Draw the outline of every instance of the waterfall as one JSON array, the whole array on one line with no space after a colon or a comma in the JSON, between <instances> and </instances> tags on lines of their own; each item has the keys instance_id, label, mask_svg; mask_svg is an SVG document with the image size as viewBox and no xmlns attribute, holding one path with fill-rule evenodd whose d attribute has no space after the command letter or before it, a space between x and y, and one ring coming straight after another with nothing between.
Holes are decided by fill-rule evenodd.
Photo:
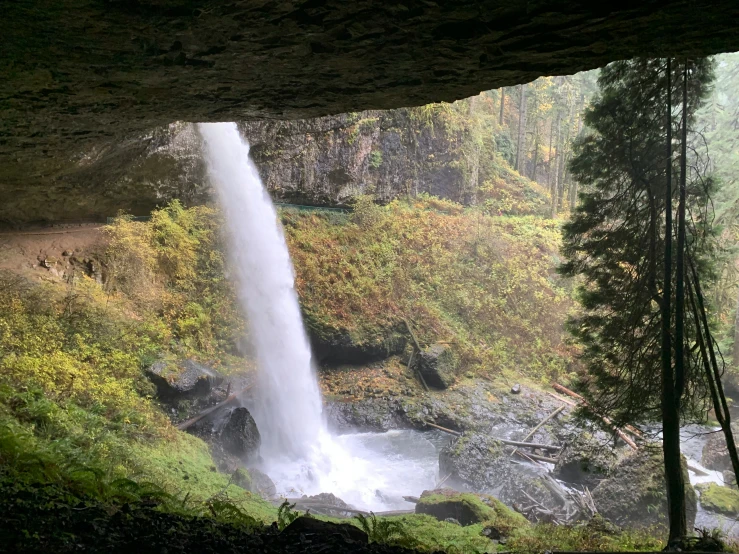
<instances>
[{"instance_id":1,"label":"waterfall","mask_svg":"<svg viewBox=\"0 0 739 554\"><path fill-rule=\"evenodd\" d=\"M257 170L249 157L249 146L241 137L235 123L199 124L199 130L204 140L209 175L218 193L230 236L230 254L236 276L238 297L248 317L250 337L258 368L257 395L258 402L254 416L263 438L262 455L267 459L279 457L306 458L325 432L320 393L312 365L310 344L304 329L294 282L293 270L285 239L272 202L262 184Z\"/></svg>"},{"instance_id":2,"label":"waterfall","mask_svg":"<svg viewBox=\"0 0 739 554\"><path fill-rule=\"evenodd\" d=\"M239 300L248 318L250 339L258 367L256 398L253 415L262 436L262 468L274 481L280 494L291 496L329 492L360 508L378 510L398 508L409 505L402 499L402 494L417 494L435 482L435 450L427 440L397 432L378 434L331 436L322 417L321 396L311 358L311 350L303 324L294 283L293 269L284 236L273 204L262 184L256 168L249 158L249 146L241 137L234 123L197 124L203 140L209 176L218 193L229 236L229 256L234 270ZM390 443L407 451L404 457L386 451ZM429 466L429 454L434 464Z\"/></svg>"}]
</instances>

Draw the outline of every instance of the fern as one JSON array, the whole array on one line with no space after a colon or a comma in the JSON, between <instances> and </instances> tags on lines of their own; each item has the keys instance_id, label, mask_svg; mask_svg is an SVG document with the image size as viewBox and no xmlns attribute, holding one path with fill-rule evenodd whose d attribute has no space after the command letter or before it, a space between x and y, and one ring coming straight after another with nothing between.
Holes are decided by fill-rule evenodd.
<instances>
[{"instance_id":1,"label":"fern","mask_svg":"<svg viewBox=\"0 0 739 554\"><path fill-rule=\"evenodd\" d=\"M376 543L387 544L411 548L415 545L415 541L407 532L401 522L388 519L378 519L374 512L370 512L369 517L362 514L355 516L361 528L368 535L369 543Z\"/></svg>"},{"instance_id":2,"label":"fern","mask_svg":"<svg viewBox=\"0 0 739 554\"><path fill-rule=\"evenodd\" d=\"M284 529L300 516L300 514L295 508L296 504L291 504L286 500L278 507L278 517L277 521L279 530L281 531Z\"/></svg>"}]
</instances>

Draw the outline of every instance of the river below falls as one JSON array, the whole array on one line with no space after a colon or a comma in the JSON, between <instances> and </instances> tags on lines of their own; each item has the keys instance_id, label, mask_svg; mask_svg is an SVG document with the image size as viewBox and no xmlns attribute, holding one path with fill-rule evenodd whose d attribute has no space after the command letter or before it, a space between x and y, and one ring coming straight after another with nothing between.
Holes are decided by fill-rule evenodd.
<instances>
[{"instance_id":1,"label":"river below falls","mask_svg":"<svg viewBox=\"0 0 739 554\"><path fill-rule=\"evenodd\" d=\"M263 469L274 481L279 495L286 497L297 497L329 492L356 508L364 510L381 511L413 509L415 505L404 500L402 496L418 496L425 490L434 489L439 480L439 451L450 442L450 437L440 432L422 432L411 430L393 430L380 433L351 433L334 436L331 444L318 450L333 457L326 472L315 471L321 464L313 459L311 466L287 460L274 462Z\"/></svg>"},{"instance_id":2,"label":"river below falls","mask_svg":"<svg viewBox=\"0 0 739 554\"><path fill-rule=\"evenodd\" d=\"M336 464L328 476L318 479L306 468L296 467L288 462L264 469L275 482L279 495L286 497L297 497L329 492L356 508L364 510L381 511L413 509L415 505L404 500L403 496L419 496L423 491L435 488L439 482L439 452L454 439L441 432L423 432L412 430L392 430L380 433L350 433L332 437L343 453L350 453L350 457ZM691 466L704 470L708 475L698 475L693 470L689 472L691 485L708 482L723 484L721 473L704 469L700 464L701 454L709 433L716 430L704 426L690 425L682 429L682 449ZM721 528L728 536L739 536L739 525L725 517L703 510L699 502L695 526L701 528Z\"/></svg>"}]
</instances>

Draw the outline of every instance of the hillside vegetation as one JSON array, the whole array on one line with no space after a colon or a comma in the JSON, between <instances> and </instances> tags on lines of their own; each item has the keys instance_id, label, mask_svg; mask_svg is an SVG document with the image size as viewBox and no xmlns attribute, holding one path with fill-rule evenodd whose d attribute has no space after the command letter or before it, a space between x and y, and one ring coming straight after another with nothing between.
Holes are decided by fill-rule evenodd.
<instances>
[{"instance_id":1,"label":"hillside vegetation","mask_svg":"<svg viewBox=\"0 0 739 554\"><path fill-rule=\"evenodd\" d=\"M567 372L574 352L565 342L564 321L573 304L563 282L554 274L559 242L559 222L534 216L491 215L482 209L466 208L452 202L425 196L407 202L395 201L386 206L374 205L368 197L360 197L351 216L283 211L282 215L297 275L297 286L309 327L347 330L358 343L408 321L418 332L419 340L425 344L440 342L450 344L460 359L463 371L491 377L501 374L522 375L535 379L558 378Z\"/></svg>"}]
</instances>

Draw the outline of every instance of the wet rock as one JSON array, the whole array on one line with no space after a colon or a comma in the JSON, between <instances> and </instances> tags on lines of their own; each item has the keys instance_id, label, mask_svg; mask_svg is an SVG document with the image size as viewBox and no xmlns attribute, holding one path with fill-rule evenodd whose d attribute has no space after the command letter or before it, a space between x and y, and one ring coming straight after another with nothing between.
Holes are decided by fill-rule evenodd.
<instances>
[{"instance_id":1,"label":"wet rock","mask_svg":"<svg viewBox=\"0 0 739 554\"><path fill-rule=\"evenodd\" d=\"M440 389L445 389L452 385L456 379L457 361L450 347L446 345L438 344L434 344L423 351L418 355L418 359L415 365L429 387Z\"/></svg>"},{"instance_id":2,"label":"wet rock","mask_svg":"<svg viewBox=\"0 0 739 554\"><path fill-rule=\"evenodd\" d=\"M595 504L600 514L618 526L646 528L653 526L665 529L667 524L666 488L662 453L658 447L647 446L625 457L619 464L615 466L609 476L593 489L592 496ZM686 462L683 457L683 472L686 485L686 507L688 528L693 529L697 508L697 499L695 491L689 481Z\"/></svg>"},{"instance_id":3,"label":"wet rock","mask_svg":"<svg viewBox=\"0 0 739 554\"><path fill-rule=\"evenodd\" d=\"M310 315L306 315L305 320L314 356L322 364L331 366L344 364L359 365L375 362L403 352L407 342L405 336L398 327L392 327L380 330L372 334L360 335L356 336L345 329L336 329L327 327L315 321Z\"/></svg>"},{"instance_id":4,"label":"wet rock","mask_svg":"<svg viewBox=\"0 0 739 554\"><path fill-rule=\"evenodd\" d=\"M311 517L301 516L296 519L282 531L281 535L303 535L308 541L309 539L334 535L338 535L346 541L351 541L359 543L369 543L367 534L352 524L345 523L337 524L316 519Z\"/></svg>"},{"instance_id":5,"label":"wet rock","mask_svg":"<svg viewBox=\"0 0 739 554\"><path fill-rule=\"evenodd\" d=\"M725 470L722 474L725 485L735 489L739 488L737 484L736 476L732 470Z\"/></svg>"},{"instance_id":6,"label":"wet rock","mask_svg":"<svg viewBox=\"0 0 739 554\"><path fill-rule=\"evenodd\" d=\"M250 469L238 469L232 476L232 481L241 488L259 495L266 500L274 498L277 496L276 486L269 476L257 469L252 468Z\"/></svg>"},{"instance_id":7,"label":"wet rock","mask_svg":"<svg viewBox=\"0 0 739 554\"><path fill-rule=\"evenodd\" d=\"M261 442L261 438L255 422L249 411L245 408L241 407L233 410L228 421L224 427L220 434L220 442L226 452L238 457L243 460L252 460L258 457L259 449Z\"/></svg>"},{"instance_id":8,"label":"wet rock","mask_svg":"<svg viewBox=\"0 0 739 554\"><path fill-rule=\"evenodd\" d=\"M496 528L491 526L487 526L481 531L481 535L485 536L491 540L500 540L502 537L501 531Z\"/></svg>"},{"instance_id":9,"label":"wet rock","mask_svg":"<svg viewBox=\"0 0 739 554\"><path fill-rule=\"evenodd\" d=\"M555 476L562 481L592 487L605 477L617 462L617 455L611 445L595 438L590 433L581 433L574 436L571 441L566 444L559 454L554 470Z\"/></svg>"},{"instance_id":10,"label":"wet rock","mask_svg":"<svg viewBox=\"0 0 739 554\"><path fill-rule=\"evenodd\" d=\"M520 394L521 390L521 385L519 384L514 384L511 388L511 393L514 394Z\"/></svg>"},{"instance_id":11,"label":"wet rock","mask_svg":"<svg viewBox=\"0 0 739 554\"><path fill-rule=\"evenodd\" d=\"M324 406L324 412L331 429L338 432L363 431L361 432L384 431L400 428L407 428L413 426L408 416L404 398L393 398L369 399L356 402L330 401Z\"/></svg>"},{"instance_id":12,"label":"wet rock","mask_svg":"<svg viewBox=\"0 0 739 554\"><path fill-rule=\"evenodd\" d=\"M701 461L702 465L707 468L718 471L732 470L732 466L725 440L724 433L720 431L711 434L706 441L703 449ZM733 433L736 441L739 441L739 426L732 425Z\"/></svg>"},{"instance_id":13,"label":"wet rock","mask_svg":"<svg viewBox=\"0 0 739 554\"><path fill-rule=\"evenodd\" d=\"M156 386L159 399L166 401L175 401L205 396L211 392L212 388L222 381L222 376L215 370L192 360L187 359L174 363L169 363L165 361L158 361L145 370L147 375Z\"/></svg>"},{"instance_id":14,"label":"wet rock","mask_svg":"<svg viewBox=\"0 0 739 554\"><path fill-rule=\"evenodd\" d=\"M459 521L456 519L452 517L447 517L449 518L444 519L445 522L460 526L461 525Z\"/></svg>"},{"instance_id":15,"label":"wet rock","mask_svg":"<svg viewBox=\"0 0 739 554\"><path fill-rule=\"evenodd\" d=\"M350 505L345 502L331 493L321 493L311 496L303 496L300 500L301 503L318 503L335 508L350 508Z\"/></svg>"},{"instance_id":16,"label":"wet rock","mask_svg":"<svg viewBox=\"0 0 739 554\"><path fill-rule=\"evenodd\" d=\"M544 466L514 460L506 453L502 444L485 433L468 432L441 451L439 459L440 475L450 475L449 482L452 486L466 490L491 494L510 506L530 502L523 491L535 498L544 505L552 508L558 505L556 499L543 480L547 471Z\"/></svg>"}]
</instances>

